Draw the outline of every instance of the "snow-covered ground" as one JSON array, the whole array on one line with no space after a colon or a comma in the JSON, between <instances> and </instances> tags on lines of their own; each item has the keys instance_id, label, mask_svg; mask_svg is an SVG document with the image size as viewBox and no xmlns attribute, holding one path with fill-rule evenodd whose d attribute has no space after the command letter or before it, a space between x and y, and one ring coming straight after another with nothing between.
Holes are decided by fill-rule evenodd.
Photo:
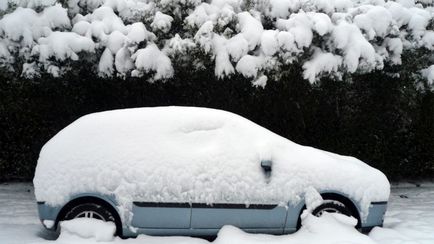
<instances>
[{"instance_id":1,"label":"snow-covered ground","mask_svg":"<svg viewBox=\"0 0 434 244\"><path fill-rule=\"evenodd\" d=\"M258 235L246 234L236 228L228 226L223 228L214 244L249 243L265 243L288 244L301 243L306 244L323 243L337 243L368 244L372 243L393 244L434 244L434 183L422 183L420 187L410 184L402 184L393 186L389 207L386 216L384 228L375 228L367 237L352 230L350 219L328 215L318 218L310 216L305 220L304 227L298 232L292 235L280 236ZM69 225L57 240L54 234L43 229L38 219L32 184L15 183L11 184L0 184L0 244L45 244L49 243L58 244L80 244L101 243L92 238L87 239L80 237L75 233L83 234L77 226ZM196 238L184 237L156 237L140 236L135 239L122 240L118 238L106 243L127 244L159 243L192 244L205 244L209 241Z\"/></svg>"}]
</instances>

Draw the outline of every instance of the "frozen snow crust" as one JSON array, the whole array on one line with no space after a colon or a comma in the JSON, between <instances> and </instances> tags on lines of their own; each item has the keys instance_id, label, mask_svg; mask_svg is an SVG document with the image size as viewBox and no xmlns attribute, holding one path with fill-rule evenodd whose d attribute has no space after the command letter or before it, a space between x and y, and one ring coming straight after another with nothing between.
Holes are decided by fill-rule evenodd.
<instances>
[{"instance_id":1,"label":"frozen snow crust","mask_svg":"<svg viewBox=\"0 0 434 244\"><path fill-rule=\"evenodd\" d=\"M353 157L342 156L313 148L299 145L279 136L256 124L235 114L219 110L189 107L156 107L119 110L90 114L79 119L58 133L42 148L36 169L34 181L36 199L52 205L63 205L70 197L76 194L92 192L115 195L122 217L128 220L132 201L220 203L269 203L286 205L290 202L295 204L302 200L305 193L313 188L320 192L329 190L338 191L361 203L362 214L366 214L371 201L388 201L390 186L384 174ZM267 177L260 166L261 160L273 160L271 177Z\"/></svg>"},{"instance_id":2,"label":"frozen snow crust","mask_svg":"<svg viewBox=\"0 0 434 244\"><path fill-rule=\"evenodd\" d=\"M171 78L175 74L174 63L189 63L196 69L204 69L204 63L213 63L215 75L221 78L237 73L251 79L254 85L265 86L268 79L279 79L279 74L295 61L302 66L304 78L312 82L323 76L341 77L343 73L366 72L382 68L386 64L400 64L403 51L418 48L434 50L433 0L260 0L245 1L239 0L166 0L162 1L148 0L64 0L63 6L55 0L2 0L0 4L0 64L12 70L16 61L20 63L18 69L24 77L35 77L47 72L55 76L61 76L70 69L68 62L88 58L90 63L95 63L94 72L103 77L121 76L150 77L150 81ZM432 84L433 69L424 69L424 77Z\"/></svg>"}]
</instances>

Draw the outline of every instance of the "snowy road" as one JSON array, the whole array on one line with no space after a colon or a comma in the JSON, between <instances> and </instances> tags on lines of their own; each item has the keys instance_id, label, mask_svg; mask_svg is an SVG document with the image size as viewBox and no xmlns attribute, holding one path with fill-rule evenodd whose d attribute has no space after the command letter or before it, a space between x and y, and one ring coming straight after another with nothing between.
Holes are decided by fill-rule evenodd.
<instances>
[{"instance_id":1,"label":"snowy road","mask_svg":"<svg viewBox=\"0 0 434 244\"><path fill-rule=\"evenodd\" d=\"M434 184L430 183L428 184L423 184L419 187L408 184L393 187L389 207L386 216L384 228L375 228L368 236L377 243L386 244L434 244ZM67 242L53 241L56 237L52 233L45 231L39 222L33 193L33 189L30 184L18 183L12 184L0 184L0 244L25 244L36 243L40 244L55 243L65 243ZM285 237L263 236L265 235L257 236L238 233L234 235L227 235L223 238L216 239L217 243L293 243L302 240L300 237L306 238L307 235L300 235L304 233L298 233ZM183 243L207 243L207 241L190 238L164 238L158 237L154 238L144 237L140 237L136 239L124 240L116 239L114 243L174 243L178 244ZM93 241L78 238L66 243L94 243ZM332 240L324 242L324 240L311 236L319 241L309 240L309 243L337 243ZM353 235L358 241L353 243L363 243L357 233ZM236 240L232 239L228 239L228 236L238 236ZM341 244L346 243L350 243L350 240L342 242L342 240L337 240ZM227 229L230 232L237 232L237 230ZM315 220L317 225L321 225L320 221Z\"/></svg>"}]
</instances>

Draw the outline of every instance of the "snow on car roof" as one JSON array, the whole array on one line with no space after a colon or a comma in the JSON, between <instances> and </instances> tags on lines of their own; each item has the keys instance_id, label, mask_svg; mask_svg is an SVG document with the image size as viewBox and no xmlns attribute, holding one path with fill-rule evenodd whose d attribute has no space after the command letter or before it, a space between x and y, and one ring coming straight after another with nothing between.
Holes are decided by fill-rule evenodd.
<instances>
[{"instance_id":1,"label":"snow on car roof","mask_svg":"<svg viewBox=\"0 0 434 244\"><path fill-rule=\"evenodd\" d=\"M229 202L242 203L271 203L284 204L289 201L295 203L299 201L308 187L313 187L319 191L337 191L349 196L355 200L363 202L361 208L367 210L371 201L385 201L389 195L389 185L385 176L379 171L354 158L343 156L296 144L242 117L229 112L214 109L190 107L154 107L117 110L91 114L80 118L54 136L41 150L34 178L35 194L38 201L44 201L53 205L65 203L72 195L88 192L95 192L103 194L114 194L119 204L128 212L133 201L223 203ZM272 160L271 177L265 174L260 165L261 160Z\"/></svg>"}]
</instances>

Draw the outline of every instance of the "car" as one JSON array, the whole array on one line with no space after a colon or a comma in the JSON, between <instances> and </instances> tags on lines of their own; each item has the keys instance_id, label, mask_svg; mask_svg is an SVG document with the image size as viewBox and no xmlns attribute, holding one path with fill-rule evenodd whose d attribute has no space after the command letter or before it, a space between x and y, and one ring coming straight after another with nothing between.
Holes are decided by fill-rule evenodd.
<instances>
[{"instance_id":1,"label":"car","mask_svg":"<svg viewBox=\"0 0 434 244\"><path fill-rule=\"evenodd\" d=\"M232 225L252 233L286 234L296 231L301 225L301 214L307 207L315 217L325 212L335 212L354 217L357 221L356 227L364 231L382 225L390 192L390 184L382 172L353 157L339 155L292 142L238 115L217 109L169 106L125 109L93 113L80 118L62 130L46 143L41 150L35 173L34 184L39 216L46 228L55 230L61 221L84 217L115 222L117 235L127 237L143 234L154 235L215 235L223 225ZM316 206L308 204L308 194L313 191L324 199Z\"/></svg>"}]
</instances>

